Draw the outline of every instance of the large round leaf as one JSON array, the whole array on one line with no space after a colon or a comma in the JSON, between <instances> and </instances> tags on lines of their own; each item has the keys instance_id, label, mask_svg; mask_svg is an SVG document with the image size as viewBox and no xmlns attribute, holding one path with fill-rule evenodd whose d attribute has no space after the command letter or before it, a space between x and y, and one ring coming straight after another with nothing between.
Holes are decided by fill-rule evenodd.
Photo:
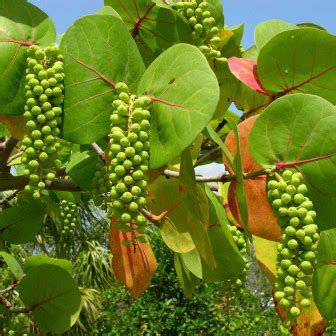
<instances>
[{"instance_id":1,"label":"large round leaf","mask_svg":"<svg viewBox=\"0 0 336 336\"><path fill-rule=\"evenodd\" d=\"M34 239L35 235L40 231L43 221L45 214L45 210L41 202L35 201L31 201L3 210L0 214L0 238L2 238L13 244L21 244L26 243Z\"/></svg>"},{"instance_id":2,"label":"large round leaf","mask_svg":"<svg viewBox=\"0 0 336 336\"><path fill-rule=\"evenodd\" d=\"M148 47L153 51L161 51L166 49L176 43L183 42L188 42L192 40L190 27L187 21L180 14L166 6L165 7L159 6L150 0L105 0L105 5L113 7L120 15L128 27L133 37L135 38L139 35Z\"/></svg>"},{"instance_id":3,"label":"large round leaf","mask_svg":"<svg viewBox=\"0 0 336 336\"><path fill-rule=\"evenodd\" d=\"M176 158L195 138L206 126L215 112L219 98L219 89L217 80L206 59L196 47L185 44L179 44L170 48L160 55L149 67L140 81L138 92L142 94L147 94L153 98L152 119L150 138L151 155L150 162L151 168L157 168Z\"/></svg>"},{"instance_id":4,"label":"large round leaf","mask_svg":"<svg viewBox=\"0 0 336 336\"><path fill-rule=\"evenodd\" d=\"M3 0L0 4L0 98L1 114L22 114L25 97L24 92L25 60L27 46L23 42L34 42L37 44L45 46L55 41L56 37L56 32L52 21L44 12L24 0ZM18 42L8 42L8 40L16 41Z\"/></svg>"},{"instance_id":5,"label":"large round leaf","mask_svg":"<svg viewBox=\"0 0 336 336\"><path fill-rule=\"evenodd\" d=\"M336 219L336 156L332 155L336 153L336 134L335 130L336 120L336 107L327 101L319 97L305 94L296 94L278 99L267 108L256 121L249 138L249 149L259 166L263 167L281 163L288 163L303 173L305 181L309 188L308 195L313 202L318 215L316 221L320 228L324 230L335 227ZM314 161L305 163L299 161L311 159Z\"/></svg>"},{"instance_id":6,"label":"large round leaf","mask_svg":"<svg viewBox=\"0 0 336 336\"><path fill-rule=\"evenodd\" d=\"M48 331L56 333L62 333L71 327L74 322L73 316L77 316L81 308L81 296L78 287L68 272L62 268L51 264L43 265L31 268L23 279L18 289L20 298L23 302L32 312L34 318L40 326Z\"/></svg>"},{"instance_id":7,"label":"large round leaf","mask_svg":"<svg viewBox=\"0 0 336 336\"><path fill-rule=\"evenodd\" d=\"M263 22L257 25L255 29L254 35L256 43L257 48L261 49L262 48L276 35L284 31L290 30L299 29L299 27L295 25L285 21L277 19L272 19Z\"/></svg>"},{"instance_id":8,"label":"large round leaf","mask_svg":"<svg viewBox=\"0 0 336 336\"><path fill-rule=\"evenodd\" d=\"M52 265L57 266L65 270L70 274L72 274L72 265L71 261L64 259L60 259L48 257L47 255L34 255L27 258L24 263L24 268L25 272L29 272L32 268L47 264L51 264Z\"/></svg>"},{"instance_id":9,"label":"large round leaf","mask_svg":"<svg viewBox=\"0 0 336 336\"><path fill-rule=\"evenodd\" d=\"M336 285L335 287L336 279L336 229L330 229L332 230L322 231L318 251L318 262L316 270L314 274L314 282L313 287L314 299L320 312L325 319L330 320L336 318Z\"/></svg>"},{"instance_id":10,"label":"large round leaf","mask_svg":"<svg viewBox=\"0 0 336 336\"><path fill-rule=\"evenodd\" d=\"M313 28L301 28L280 33L270 40L260 52L258 59L258 69L259 77L263 86L267 91L274 92L299 92L315 94L320 96L335 104L336 102L336 37L324 31Z\"/></svg>"},{"instance_id":11,"label":"large round leaf","mask_svg":"<svg viewBox=\"0 0 336 336\"><path fill-rule=\"evenodd\" d=\"M122 81L127 83L134 92L139 80L144 71L144 65L136 45L123 22L114 16L96 15L91 15L82 18L75 22L66 33L62 39L61 48L64 55L64 63L66 75L65 83L66 87L64 113L64 127L63 131L65 139L82 144L87 144L96 141L109 133L109 118L111 112L112 93L115 82Z\"/></svg>"}]
</instances>

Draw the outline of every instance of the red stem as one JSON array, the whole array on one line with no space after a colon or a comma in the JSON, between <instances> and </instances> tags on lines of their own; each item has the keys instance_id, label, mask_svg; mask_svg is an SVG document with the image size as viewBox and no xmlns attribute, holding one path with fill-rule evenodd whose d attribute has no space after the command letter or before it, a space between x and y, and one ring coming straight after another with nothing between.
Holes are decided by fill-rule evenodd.
<instances>
[{"instance_id":1,"label":"red stem","mask_svg":"<svg viewBox=\"0 0 336 336\"><path fill-rule=\"evenodd\" d=\"M35 44L35 42L29 41L24 41L14 40L8 39L10 40L0 40L0 43L14 43L18 44L22 46L27 46L27 47L31 46Z\"/></svg>"},{"instance_id":2,"label":"red stem","mask_svg":"<svg viewBox=\"0 0 336 336\"><path fill-rule=\"evenodd\" d=\"M96 69L89 65L73 57L74 61L78 63L84 67L98 75L101 79L114 88L115 88L115 82L109 79L101 73Z\"/></svg>"},{"instance_id":3,"label":"red stem","mask_svg":"<svg viewBox=\"0 0 336 336\"><path fill-rule=\"evenodd\" d=\"M171 106L176 107L185 108L184 106L177 104L167 101L163 100L159 98L153 97L148 97L153 101L151 102L156 102L154 101L158 102Z\"/></svg>"},{"instance_id":4,"label":"red stem","mask_svg":"<svg viewBox=\"0 0 336 336\"><path fill-rule=\"evenodd\" d=\"M336 156L336 153L331 153L333 154L330 154L322 156L309 159L296 161L288 162L284 162L276 163L276 165L275 165L277 169L284 169L290 167L295 167L302 164L314 162L330 158L331 157Z\"/></svg>"},{"instance_id":5,"label":"red stem","mask_svg":"<svg viewBox=\"0 0 336 336\"><path fill-rule=\"evenodd\" d=\"M154 2L147 10L145 14L140 18L138 22L136 22L134 28L132 32L132 36L133 38L137 36L139 32L142 22L145 20L156 4Z\"/></svg>"}]
</instances>

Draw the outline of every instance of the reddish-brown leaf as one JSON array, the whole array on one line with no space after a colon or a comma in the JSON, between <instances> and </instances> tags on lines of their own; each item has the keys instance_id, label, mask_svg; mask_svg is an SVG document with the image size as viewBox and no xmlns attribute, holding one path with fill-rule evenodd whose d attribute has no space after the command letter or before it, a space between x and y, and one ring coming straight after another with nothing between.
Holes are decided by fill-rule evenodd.
<instances>
[{"instance_id":1,"label":"reddish-brown leaf","mask_svg":"<svg viewBox=\"0 0 336 336\"><path fill-rule=\"evenodd\" d=\"M230 57L228 60L228 65L231 72L234 76L242 82L253 90L259 93L263 94L267 96L272 96L272 94L262 87L258 76L257 67L256 61L248 59L241 58L235 57Z\"/></svg>"},{"instance_id":2,"label":"reddish-brown leaf","mask_svg":"<svg viewBox=\"0 0 336 336\"><path fill-rule=\"evenodd\" d=\"M149 242L145 243L139 243L134 247L131 243L127 246L123 245L123 241L131 240L131 233L124 233L119 229L116 228L114 224L114 219L112 219L110 227L110 237L109 242L111 251L113 256L112 263L113 271L118 281L126 287L130 291L133 298L136 298L143 294L149 285L151 280L157 269L157 263L150 244Z\"/></svg>"},{"instance_id":3,"label":"reddish-brown leaf","mask_svg":"<svg viewBox=\"0 0 336 336\"><path fill-rule=\"evenodd\" d=\"M248 209L249 215L248 226L251 233L259 237L275 241L280 241L280 228L267 199L266 188L266 176L259 176L254 178L244 180L244 184ZM261 169L253 159L249 151L248 144L248 139L249 135L257 116L254 116L239 124L238 129L241 146L241 153L244 173L249 173L257 171ZM229 187L228 200L229 206L232 213L236 220L242 225L242 222L239 214L236 196L236 183L234 180ZM237 148L236 140L233 132L230 132L227 137L225 143L232 155L235 155ZM224 159L225 164L230 173L234 173L228 162Z\"/></svg>"}]
</instances>

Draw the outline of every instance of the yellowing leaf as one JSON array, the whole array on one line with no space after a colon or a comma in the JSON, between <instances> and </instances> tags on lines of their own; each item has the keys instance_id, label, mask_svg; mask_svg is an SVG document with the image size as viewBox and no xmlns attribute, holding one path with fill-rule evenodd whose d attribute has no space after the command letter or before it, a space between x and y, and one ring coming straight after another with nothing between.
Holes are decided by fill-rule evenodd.
<instances>
[{"instance_id":1,"label":"yellowing leaf","mask_svg":"<svg viewBox=\"0 0 336 336\"><path fill-rule=\"evenodd\" d=\"M171 220L168 217L163 223L160 228L162 237L164 241L169 248L175 252L180 253L185 253L189 252L194 249L195 249L195 245L189 233L187 232L180 232Z\"/></svg>"}]
</instances>

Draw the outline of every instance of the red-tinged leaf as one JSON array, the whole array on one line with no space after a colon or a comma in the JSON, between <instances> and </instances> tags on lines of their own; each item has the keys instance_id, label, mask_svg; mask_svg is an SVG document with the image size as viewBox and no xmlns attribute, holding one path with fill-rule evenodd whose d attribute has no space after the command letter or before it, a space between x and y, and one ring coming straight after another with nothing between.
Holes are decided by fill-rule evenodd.
<instances>
[{"instance_id":1,"label":"red-tinged leaf","mask_svg":"<svg viewBox=\"0 0 336 336\"><path fill-rule=\"evenodd\" d=\"M260 82L258 75L257 69L257 65L255 60L245 59L236 57L232 57L228 59L228 65L231 72L234 76L246 85L255 91L259 93L263 94L267 96L273 96L265 89L264 89Z\"/></svg>"},{"instance_id":2,"label":"red-tinged leaf","mask_svg":"<svg viewBox=\"0 0 336 336\"><path fill-rule=\"evenodd\" d=\"M151 280L157 269L157 263L150 244L149 242L145 243L138 243L135 247L131 244L125 246L122 242L131 240L131 233L124 233L119 229L116 228L114 224L114 220L112 219L110 227L110 235L109 242L111 251L113 256L112 264L113 271L118 281L126 287L130 291L133 298L136 298L143 294L149 285Z\"/></svg>"},{"instance_id":3,"label":"red-tinged leaf","mask_svg":"<svg viewBox=\"0 0 336 336\"><path fill-rule=\"evenodd\" d=\"M280 228L267 199L266 188L266 176L264 175L253 178L244 180L244 189L247 202L248 212L248 226L250 233L259 237L275 241L280 241ZM255 116L239 124L238 129L241 147L242 166L244 173L248 173L255 172L261 169L252 158L248 146L248 139L249 135L257 116ZM240 214L238 209L237 196L237 181L232 181L229 189L228 198L229 207L233 215L240 225L243 226ZM225 144L232 155L235 155L237 148L236 140L233 132L230 132L227 137ZM229 172L233 174L233 169L224 157L224 162Z\"/></svg>"}]
</instances>

